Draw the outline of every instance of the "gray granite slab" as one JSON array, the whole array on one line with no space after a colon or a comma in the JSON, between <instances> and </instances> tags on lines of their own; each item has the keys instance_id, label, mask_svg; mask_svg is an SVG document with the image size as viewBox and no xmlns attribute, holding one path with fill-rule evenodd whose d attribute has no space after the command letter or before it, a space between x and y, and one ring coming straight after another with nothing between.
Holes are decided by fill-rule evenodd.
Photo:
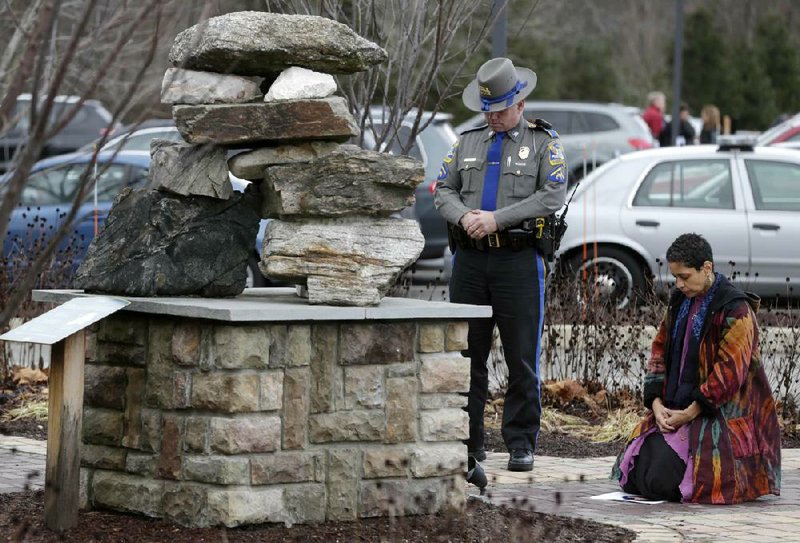
<instances>
[{"instance_id":1,"label":"gray granite slab","mask_svg":"<svg viewBox=\"0 0 800 543\"><path fill-rule=\"evenodd\" d=\"M491 317L491 307L403 298L386 297L376 307L355 307L310 305L306 299L297 296L295 288L288 287L276 288L248 288L236 298L148 297L125 297L130 303L123 311L237 322L333 321L356 320L460 319ZM82 290L34 290L32 296L34 301L60 304L77 297L91 297L100 295L85 294Z\"/></svg>"}]
</instances>

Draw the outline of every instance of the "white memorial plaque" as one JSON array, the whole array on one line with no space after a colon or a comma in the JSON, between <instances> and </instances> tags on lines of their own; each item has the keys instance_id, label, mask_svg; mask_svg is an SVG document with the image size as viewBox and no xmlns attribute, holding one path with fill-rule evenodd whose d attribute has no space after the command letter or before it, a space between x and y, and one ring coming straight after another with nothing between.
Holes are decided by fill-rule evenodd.
<instances>
[{"instance_id":1,"label":"white memorial plaque","mask_svg":"<svg viewBox=\"0 0 800 543\"><path fill-rule=\"evenodd\" d=\"M44 344L52 345L65 338L119 310L130 304L128 300L121 298L102 296L92 296L72 299L57 307L0 336L0 340Z\"/></svg>"}]
</instances>

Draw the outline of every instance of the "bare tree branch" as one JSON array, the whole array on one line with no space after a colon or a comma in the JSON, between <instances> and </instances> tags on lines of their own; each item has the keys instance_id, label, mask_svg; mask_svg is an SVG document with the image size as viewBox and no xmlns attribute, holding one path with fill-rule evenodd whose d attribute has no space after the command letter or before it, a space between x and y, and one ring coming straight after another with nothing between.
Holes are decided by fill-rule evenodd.
<instances>
[{"instance_id":1,"label":"bare tree branch","mask_svg":"<svg viewBox=\"0 0 800 543\"><path fill-rule=\"evenodd\" d=\"M74 56L69 50L59 60L43 100L44 106L33 113L36 121L27 144L18 152L16 166L5 186L5 190L0 207L0 231L5 238L10 214L18 201L28 173L39 154L48 136L58 131L76 111L75 107L53 127L46 131L49 112L47 105L51 106L68 68L74 61ZM71 229L80 207L91 188L93 179L93 168L99 149L106 138L102 138L96 148L91 162L82 173L72 204L62 219L55 233L40 250L31 264L15 281L0 311L0 328L4 327L8 320L15 315L20 305L28 296L41 272L52 260L62 240ZM157 49L160 18L159 0L150 0L134 16L128 15L125 26L107 56L88 86L88 91L92 92L116 59L137 28L149 17L155 16L155 24L150 30L149 48L132 83L118 102L113 115L112 124L117 121L129 102L135 95L143 79L143 75L152 62ZM71 34L70 44L77 44L85 32L95 4L94 0L88 0L79 23ZM79 103L85 100L89 94L80 95Z\"/></svg>"},{"instance_id":2,"label":"bare tree branch","mask_svg":"<svg viewBox=\"0 0 800 543\"><path fill-rule=\"evenodd\" d=\"M23 17L23 22L16 30L4 52L0 65L0 91L4 95L0 107L0 134L4 133L13 125L11 111L15 108L17 98L27 79L32 72L34 62L38 54L40 43L39 37L50 25L50 19L53 15L54 11L51 1L45 4L43 0L37 0L31 4ZM24 53L20 54L20 49L24 49Z\"/></svg>"}]
</instances>

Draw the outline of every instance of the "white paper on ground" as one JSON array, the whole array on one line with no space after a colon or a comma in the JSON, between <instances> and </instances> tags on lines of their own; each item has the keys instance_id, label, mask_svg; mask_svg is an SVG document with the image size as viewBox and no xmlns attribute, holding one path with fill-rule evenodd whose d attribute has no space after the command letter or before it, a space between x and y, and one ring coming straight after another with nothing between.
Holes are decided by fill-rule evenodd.
<instances>
[{"instance_id":1,"label":"white paper on ground","mask_svg":"<svg viewBox=\"0 0 800 543\"><path fill-rule=\"evenodd\" d=\"M590 499L606 501L619 501L631 503L636 503L652 505L665 503L665 500L650 500L642 496L618 491L614 492L611 492L595 496L591 496Z\"/></svg>"}]
</instances>

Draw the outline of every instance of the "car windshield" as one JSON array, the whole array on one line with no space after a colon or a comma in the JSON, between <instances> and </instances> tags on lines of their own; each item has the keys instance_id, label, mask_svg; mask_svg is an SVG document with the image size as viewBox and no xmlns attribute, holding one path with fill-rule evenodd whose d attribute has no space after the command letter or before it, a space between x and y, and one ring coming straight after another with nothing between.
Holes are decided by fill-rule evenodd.
<instances>
[{"instance_id":1,"label":"car windshield","mask_svg":"<svg viewBox=\"0 0 800 543\"><path fill-rule=\"evenodd\" d=\"M99 200L104 201L113 199L120 191L127 181L127 167L121 164L97 165L94 170L87 170L88 163L76 163L74 164L64 164L31 173L21 195L20 202L22 206L34 206L67 204L73 200L82 183L91 184L96 178L97 183ZM86 199L91 198L91 193L86 195Z\"/></svg>"},{"instance_id":2,"label":"car windshield","mask_svg":"<svg viewBox=\"0 0 800 543\"><path fill-rule=\"evenodd\" d=\"M150 131L143 133L135 133L131 135L122 135L108 142L103 148L103 150L111 150L115 149L137 151L150 151L150 144L153 139L163 139L171 141L179 142L183 140L178 131L174 129L159 131Z\"/></svg>"}]
</instances>

